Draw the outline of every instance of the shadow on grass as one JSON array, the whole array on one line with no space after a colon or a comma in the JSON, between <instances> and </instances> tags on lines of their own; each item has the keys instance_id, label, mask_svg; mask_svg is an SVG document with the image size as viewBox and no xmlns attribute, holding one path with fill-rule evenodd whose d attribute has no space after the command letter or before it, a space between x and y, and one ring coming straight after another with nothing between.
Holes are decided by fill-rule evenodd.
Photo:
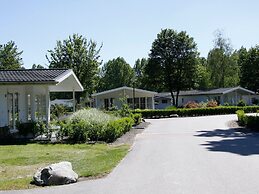
<instances>
[{"instance_id":1,"label":"shadow on grass","mask_svg":"<svg viewBox=\"0 0 259 194\"><path fill-rule=\"evenodd\" d=\"M31 140L27 139L20 139L9 137L5 137L7 138L0 138L0 145L25 145L29 143L33 143Z\"/></svg>"},{"instance_id":2,"label":"shadow on grass","mask_svg":"<svg viewBox=\"0 0 259 194\"><path fill-rule=\"evenodd\" d=\"M259 134L242 128L232 128L228 129L216 129L212 131L211 130L207 130L197 131L198 133L195 137L205 137L209 138L212 137L216 137L217 140L213 140L205 141L208 143L200 144L205 147L206 147L206 149L210 151L221 152L227 152L244 156L255 155L259 155Z\"/></svg>"},{"instance_id":3,"label":"shadow on grass","mask_svg":"<svg viewBox=\"0 0 259 194\"><path fill-rule=\"evenodd\" d=\"M47 140L37 140L26 138L18 138L9 137L5 138L0 138L0 144L1 146L14 145L19 145L36 144L34 143L41 144L53 144L51 145L60 144L67 144L71 145L78 144L84 144L93 145L97 143L104 143L106 142L90 141L89 142L77 141L70 140L68 139L55 141Z\"/></svg>"}]
</instances>

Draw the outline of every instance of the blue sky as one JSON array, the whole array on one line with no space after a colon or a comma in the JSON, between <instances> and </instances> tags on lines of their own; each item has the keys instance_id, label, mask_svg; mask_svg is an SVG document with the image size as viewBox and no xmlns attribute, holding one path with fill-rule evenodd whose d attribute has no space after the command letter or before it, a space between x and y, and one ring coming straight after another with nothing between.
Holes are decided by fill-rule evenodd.
<instances>
[{"instance_id":1,"label":"blue sky","mask_svg":"<svg viewBox=\"0 0 259 194\"><path fill-rule=\"evenodd\" d=\"M103 42L103 47L100 54L101 58L104 62L119 56L124 57L127 62L133 66L136 59L148 56L152 43L161 29L170 28L179 31L183 30L193 37L198 46L198 49L202 56L206 57L209 50L213 47L214 31L220 29L224 31L226 37L230 38L234 49L239 49L242 45L248 48L259 43L259 1L253 0L244 1L242 0L219 0L215 1L203 0L190 1L170 0L129 0L125 1L119 0L31 0L1 0L0 22L1 26L0 35L0 44L4 44L11 40L15 41L19 49L24 51L22 56L25 68L30 68L33 63L40 64L48 64L45 56L48 50L54 48L57 40L63 40L74 33L82 34L85 38L95 40L100 46Z\"/></svg>"}]
</instances>

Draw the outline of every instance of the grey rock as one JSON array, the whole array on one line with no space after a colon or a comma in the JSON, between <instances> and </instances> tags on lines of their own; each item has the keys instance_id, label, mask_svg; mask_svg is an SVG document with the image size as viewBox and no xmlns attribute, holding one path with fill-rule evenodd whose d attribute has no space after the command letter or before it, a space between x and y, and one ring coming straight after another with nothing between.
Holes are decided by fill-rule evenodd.
<instances>
[{"instance_id":1,"label":"grey rock","mask_svg":"<svg viewBox=\"0 0 259 194\"><path fill-rule=\"evenodd\" d=\"M40 186L59 185L68 184L77 182L78 178L78 174L73 171L71 162L64 161L63 162L52 164L43 168L38 170L33 177L35 184Z\"/></svg>"}]
</instances>

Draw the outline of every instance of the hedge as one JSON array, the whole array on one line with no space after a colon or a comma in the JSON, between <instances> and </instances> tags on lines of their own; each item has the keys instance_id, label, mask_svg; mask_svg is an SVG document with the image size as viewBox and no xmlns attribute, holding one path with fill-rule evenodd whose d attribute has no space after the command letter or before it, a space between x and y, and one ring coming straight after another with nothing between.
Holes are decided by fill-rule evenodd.
<instances>
[{"instance_id":1,"label":"hedge","mask_svg":"<svg viewBox=\"0 0 259 194\"><path fill-rule=\"evenodd\" d=\"M98 141L103 141L109 143L114 141L132 128L134 121L132 118L128 117L123 117L125 118L120 118L116 120L112 120L107 122L106 124L98 123L89 123L83 120L81 120L77 122L64 122L64 121L60 123L61 127L60 132L60 136L62 137L66 136L73 142L77 142Z\"/></svg>"},{"instance_id":2,"label":"hedge","mask_svg":"<svg viewBox=\"0 0 259 194\"><path fill-rule=\"evenodd\" d=\"M135 113L141 113L142 117L145 118L152 118L171 117L177 115L177 116L182 117L198 116L215 115L234 114L239 110L244 110L245 113L257 112L258 109L259 111L259 106L247 106L243 107L231 106L218 106L220 107L202 108L181 108L169 110L165 109L161 110L136 110L132 112Z\"/></svg>"},{"instance_id":3,"label":"hedge","mask_svg":"<svg viewBox=\"0 0 259 194\"><path fill-rule=\"evenodd\" d=\"M259 130L259 116L246 115L244 111L243 110L239 110L236 112L238 117L238 122L240 126L244 126L251 129L258 130Z\"/></svg>"}]
</instances>

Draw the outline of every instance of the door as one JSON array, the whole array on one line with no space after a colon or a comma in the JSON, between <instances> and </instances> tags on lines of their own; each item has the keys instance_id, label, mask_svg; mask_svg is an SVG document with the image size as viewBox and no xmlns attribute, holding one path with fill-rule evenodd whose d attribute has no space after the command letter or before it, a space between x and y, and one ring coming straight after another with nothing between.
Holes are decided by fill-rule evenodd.
<instances>
[{"instance_id":1,"label":"door","mask_svg":"<svg viewBox=\"0 0 259 194\"><path fill-rule=\"evenodd\" d=\"M16 129L16 125L19 120L19 111L18 100L19 96L18 93L8 93L7 95L8 115L8 125L10 129Z\"/></svg>"}]
</instances>

